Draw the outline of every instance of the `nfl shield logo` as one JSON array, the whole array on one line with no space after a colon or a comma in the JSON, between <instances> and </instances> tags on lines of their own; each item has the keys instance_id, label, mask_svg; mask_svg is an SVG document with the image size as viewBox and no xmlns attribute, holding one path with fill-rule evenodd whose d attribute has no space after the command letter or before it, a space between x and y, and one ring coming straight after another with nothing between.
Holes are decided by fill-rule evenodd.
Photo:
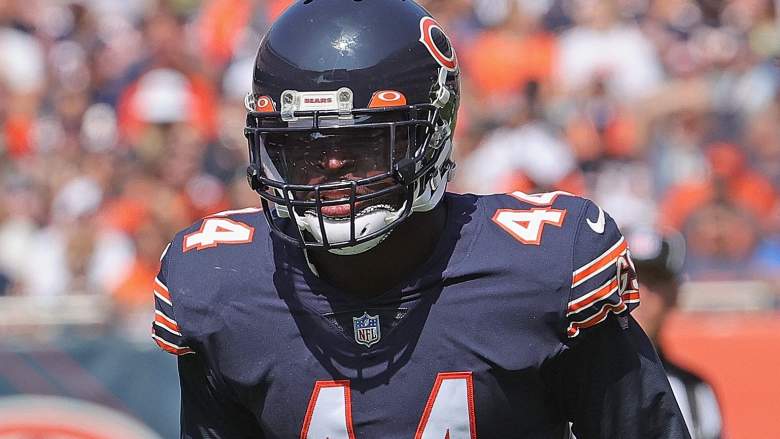
<instances>
[{"instance_id":1,"label":"nfl shield logo","mask_svg":"<svg viewBox=\"0 0 780 439\"><path fill-rule=\"evenodd\" d=\"M379 322L379 316L370 316L366 312L360 317L353 317L354 336L356 343L369 347L378 342L381 336Z\"/></svg>"}]
</instances>

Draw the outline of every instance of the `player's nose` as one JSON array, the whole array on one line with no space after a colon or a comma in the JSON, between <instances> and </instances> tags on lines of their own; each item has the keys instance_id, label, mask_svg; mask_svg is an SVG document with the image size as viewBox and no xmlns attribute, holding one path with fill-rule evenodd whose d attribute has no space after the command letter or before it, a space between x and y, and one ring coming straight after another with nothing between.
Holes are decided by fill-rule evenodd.
<instances>
[{"instance_id":1,"label":"player's nose","mask_svg":"<svg viewBox=\"0 0 780 439\"><path fill-rule=\"evenodd\" d=\"M342 155L328 154L323 157L322 166L323 170L332 174L340 174L342 175L350 172L354 170L355 160Z\"/></svg>"}]
</instances>

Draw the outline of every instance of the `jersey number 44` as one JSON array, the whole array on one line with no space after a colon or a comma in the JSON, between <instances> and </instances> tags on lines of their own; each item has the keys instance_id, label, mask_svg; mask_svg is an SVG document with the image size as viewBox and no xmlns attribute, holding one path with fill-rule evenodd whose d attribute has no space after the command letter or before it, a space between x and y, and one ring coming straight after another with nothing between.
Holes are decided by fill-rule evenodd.
<instances>
[{"instance_id":1,"label":"jersey number 44","mask_svg":"<svg viewBox=\"0 0 780 439\"><path fill-rule=\"evenodd\" d=\"M418 425L414 439L476 439L472 372L447 372L438 374ZM348 380L337 381L316 381L303 424L300 439L355 439L352 422L350 386Z\"/></svg>"}]
</instances>

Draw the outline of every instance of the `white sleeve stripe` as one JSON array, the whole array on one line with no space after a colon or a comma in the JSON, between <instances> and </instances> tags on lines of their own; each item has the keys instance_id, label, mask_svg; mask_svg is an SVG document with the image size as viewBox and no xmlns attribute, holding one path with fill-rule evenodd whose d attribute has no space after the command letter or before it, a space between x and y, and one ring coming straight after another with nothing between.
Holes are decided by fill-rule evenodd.
<instances>
[{"instance_id":1,"label":"white sleeve stripe","mask_svg":"<svg viewBox=\"0 0 780 439\"><path fill-rule=\"evenodd\" d=\"M164 314L160 311L159 310L155 310L155 314L160 316L172 324L178 326L177 322Z\"/></svg>"},{"instance_id":2,"label":"white sleeve stripe","mask_svg":"<svg viewBox=\"0 0 780 439\"><path fill-rule=\"evenodd\" d=\"M580 303L597 294L604 291L607 286L611 283L615 283L615 285L606 293L601 297L595 300L591 303L581 308L571 311L566 314L567 317L576 314L580 313L591 308L600 301L604 300L610 297L616 293L618 289L618 286L616 282L614 276L611 280L606 283L590 293L574 301L569 304L569 310L574 304Z\"/></svg>"},{"instance_id":3,"label":"white sleeve stripe","mask_svg":"<svg viewBox=\"0 0 780 439\"><path fill-rule=\"evenodd\" d=\"M582 321L570 323L567 332L570 338L576 337L579 333L581 329L594 326L606 320L610 313L619 314L623 312L627 309L627 305L622 302L618 304L605 303L599 312L589 318Z\"/></svg>"},{"instance_id":4,"label":"white sleeve stripe","mask_svg":"<svg viewBox=\"0 0 780 439\"><path fill-rule=\"evenodd\" d=\"M570 326L575 325L580 326L584 324L594 324L604 320L609 314L611 312L618 314L622 313L626 308L624 303L622 301L616 304L612 303L607 303L603 304L598 313L581 321L577 321L571 322ZM593 322L595 321L601 314L601 318L597 322Z\"/></svg>"},{"instance_id":5,"label":"white sleeve stripe","mask_svg":"<svg viewBox=\"0 0 780 439\"><path fill-rule=\"evenodd\" d=\"M622 237L611 247L596 258L595 258L590 262L585 265L574 271L574 276L581 272L587 269L593 265L599 262L599 260L606 256L617 248L622 244L624 240L624 236L620 236Z\"/></svg>"},{"instance_id":6,"label":"white sleeve stripe","mask_svg":"<svg viewBox=\"0 0 780 439\"><path fill-rule=\"evenodd\" d=\"M616 281L617 275L610 278L605 282L586 294L568 303L569 308L570 307L577 304L582 302L593 296L606 287L611 283Z\"/></svg>"},{"instance_id":7,"label":"white sleeve stripe","mask_svg":"<svg viewBox=\"0 0 780 439\"><path fill-rule=\"evenodd\" d=\"M617 255L595 271L580 279L572 283L572 288L576 287L578 286L602 272L608 268L613 266L618 259L626 255L627 251L624 251Z\"/></svg>"},{"instance_id":8,"label":"white sleeve stripe","mask_svg":"<svg viewBox=\"0 0 780 439\"><path fill-rule=\"evenodd\" d=\"M179 346L172 343L160 337L155 334L152 334L152 337L157 341L167 346L177 350L187 350L191 349L190 347L186 346ZM193 353L195 352L191 352L189 353Z\"/></svg>"},{"instance_id":9,"label":"white sleeve stripe","mask_svg":"<svg viewBox=\"0 0 780 439\"><path fill-rule=\"evenodd\" d=\"M626 302L621 300L617 303L607 302L602 304L598 312L591 316L581 321L571 322L577 324L588 323L590 319L603 312L605 307L623 307ZM607 299L611 297L615 294L616 290L617 289L613 289L610 294L602 298L590 305L584 308L568 313L567 312L567 317L576 314L582 313L583 311L596 309L595 305L596 305ZM619 312L621 312L625 309L623 309Z\"/></svg>"},{"instance_id":10,"label":"white sleeve stripe","mask_svg":"<svg viewBox=\"0 0 780 439\"><path fill-rule=\"evenodd\" d=\"M155 283L162 288L165 292L169 292L169 290L167 286L157 277L155 277Z\"/></svg>"},{"instance_id":11,"label":"white sleeve stripe","mask_svg":"<svg viewBox=\"0 0 780 439\"><path fill-rule=\"evenodd\" d=\"M158 292L156 291L154 291L154 295L163 302L172 307L173 306L171 302L165 297Z\"/></svg>"},{"instance_id":12,"label":"white sleeve stripe","mask_svg":"<svg viewBox=\"0 0 780 439\"><path fill-rule=\"evenodd\" d=\"M617 256L616 258L608 262L605 266L598 270L594 272L572 284L572 288L574 288L582 284L583 283L599 274L615 263L620 256Z\"/></svg>"},{"instance_id":13,"label":"white sleeve stripe","mask_svg":"<svg viewBox=\"0 0 780 439\"><path fill-rule=\"evenodd\" d=\"M162 253L160 257L160 261L162 261L167 254L171 246L171 245L170 241L166 246Z\"/></svg>"},{"instance_id":14,"label":"white sleeve stripe","mask_svg":"<svg viewBox=\"0 0 780 439\"><path fill-rule=\"evenodd\" d=\"M165 329L168 332L174 335L181 337L182 335L181 333L170 328L156 321L154 323L155 326Z\"/></svg>"}]
</instances>

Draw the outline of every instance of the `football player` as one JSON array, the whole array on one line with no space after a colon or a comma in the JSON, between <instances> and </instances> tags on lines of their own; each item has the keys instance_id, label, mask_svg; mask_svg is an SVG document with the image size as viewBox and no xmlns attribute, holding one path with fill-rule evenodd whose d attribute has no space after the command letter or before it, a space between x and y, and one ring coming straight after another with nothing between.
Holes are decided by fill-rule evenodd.
<instances>
[{"instance_id":1,"label":"football player","mask_svg":"<svg viewBox=\"0 0 780 439\"><path fill-rule=\"evenodd\" d=\"M440 25L422 8L410 0L305 0L293 4L266 33L258 50L245 132L249 146L248 184L259 193L263 208L215 213L176 235L164 255L155 286L156 315L153 335L160 348L179 356L182 438L422 439L505 438L564 438L571 426L578 438L681 438L689 436L654 349L628 313L639 301L634 270L625 241L610 217L590 201L561 192L530 195L519 192L492 196L457 195L444 192L453 172L452 141L459 101L459 59Z\"/></svg>"}]
</instances>

